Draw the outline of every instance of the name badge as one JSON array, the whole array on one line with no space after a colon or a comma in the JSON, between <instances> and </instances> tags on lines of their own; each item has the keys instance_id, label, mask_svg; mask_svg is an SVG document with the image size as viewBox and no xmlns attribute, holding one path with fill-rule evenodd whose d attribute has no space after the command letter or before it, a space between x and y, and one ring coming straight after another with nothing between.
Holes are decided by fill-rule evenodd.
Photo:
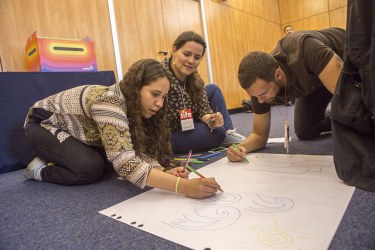
<instances>
[{"instance_id":1,"label":"name badge","mask_svg":"<svg viewBox=\"0 0 375 250\"><path fill-rule=\"evenodd\" d=\"M183 110L179 110L179 114L181 125L182 131L186 131L195 129L194 127L194 123L191 109L181 109Z\"/></svg>"}]
</instances>

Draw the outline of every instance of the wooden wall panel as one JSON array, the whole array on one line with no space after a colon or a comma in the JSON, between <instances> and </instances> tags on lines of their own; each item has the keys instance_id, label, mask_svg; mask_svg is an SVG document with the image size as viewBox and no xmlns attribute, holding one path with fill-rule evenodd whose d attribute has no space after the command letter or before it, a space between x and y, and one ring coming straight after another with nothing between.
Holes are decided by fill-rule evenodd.
<instances>
[{"instance_id":1,"label":"wooden wall panel","mask_svg":"<svg viewBox=\"0 0 375 250\"><path fill-rule=\"evenodd\" d=\"M253 50L271 51L277 42L282 36L282 27L286 24L292 24L296 30L309 29L318 29L332 26L345 27L346 19L346 0L269 0L265 1L253 0L205 0L207 22L208 26L208 38L210 42L214 81L222 89L229 108L241 107L241 99L249 99L240 87L237 80L237 71L239 62L245 54ZM26 71L26 63L24 49L27 37L35 30L41 36L68 38L81 38L87 35L95 41L98 66L99 70L115 70L115 64L108 10L107 0L0 0L0 57L4 71ZM158 51L163 50L170 51L173 42L180 33L186 30L193 30L203 35L199 0L114 0L115 10L123 72L125 72L131 64L140 59L150 57L161 60L163 56L159 55ZM207 61L206 57L198 70L208 84Z\"/></svg>"},{"instance_id":2,"label":"wooden wall panel","mask_svg":"<svg viewBox=\"0 0 375 250\"><path fill-rule=\"evenodd\" d=\"M347 11L347 7L343 7L332 11L330 11L330 23L332 27L339 27L345 29L346 29Z\"/></svg>"},{"instance_id":3,"label":"wooden wall panel","mask_svg":"<svg viewBox=\"0 0 375 250\"><path fill-rule=\"evenodd\" d=\"M79 39L88 36L95 41L95 48L98 67L99 70L115 70L114 52L110 33L111 34L107 4L107 0L66 0L62 1L58 0L30 0L26 1L18 0L0 0L0 32L1 36L0 47L0 53L3 69L5 71L27 71L25 52L25 46L27 38L36 30L38 35L42 36L62 38Z\"/></svg>"},{"instance_id":4,"label":"wooden wall panel","mask_svg":"<svg viewBox=\"0 0 375 250\"><path fill-rule=\"evenodd\" d=\"M291 24L294 28L295 31L302 30L313 30L325 28L330 27L337 27L346 28L346 0L320 0L316 1L310 0L305 0L301 1L297 0L280 0L281 22L281 30L283 33L283 29L286 25ZM314 6L315 6L315 10L309 10ZM297 9L299 11L294 11Z\"/></svg>"},{"instance_id":5,"label":"wooden wall panel","mask_svg":"<svg viewBox=\"0 0 375 250\"><path fill-rule=\"evenodd\" d=\"M335 10L335 9L347 6L347 0L329 0L329 10Z\"/></svg>"},{"instance_id":6,"label":"wooden wall panel","mask_svg":"<svg viewBox=\"0 0 375 250\"><path fill-rule=\"evenodd\" d=\"M162 51L170 52L174 41L181 32L188 30L192 30L203 35L201 23L199 2L188 0L182 0L178 1L172 0L115 0L115 11L121 59L122 69L124 73L136 61L143 58L153 58L161 61L165 56L157 52ZM206 59L200 65L199 70L204 80L208 81L207 72L207 62ZM189 18L180 18L187 14L187 9L189 13Z\"/></svg>"},{"instance_id":7,"label":"wooden wall panel","mask_svg":"<svg viewBox=\"0 0 375 250\"><path fill-rule=\"evenodd\" d=\"M316 30L330 27L329 13L327 12L321 14L306 18L290 23L294 28L295 31L302 30Z\"/></svg>"},{"instance_id":8,"label":"wooden wall panel","mask_svg":"<svg viewBox=\"0 0 375 250\"><path fill-rule=\"evenodd\" d=\"M199 1L187 0L182 0L178 1L174 0L162 0L162 7L164 19L165 34L166 40L166 48L164 48L166 51L171 52L173 44L176 39L182 32L187 31L193 31L201 35L204 37L201 14L200 9L200 5ZM207 85L209 82L207 63L207 55L206 53L198 69L199 73ZM188 14L189 18L180 18L186 16Z\"/></svg>"},{"instance_id":9,"label":"wooden wall panel","mask_svg":"<svg viewBox=\"0 0 375 250\"><path fill-rule=\"evenodd\" d=\"M279 0L281 24L284 24L296 21L301 19L319 14L328 11L328 0Z\"/></svg>"},{"instance_id":10,"label":"wooden wall panel","mask_svg":"<svg viewBox=\"0 0 375 250\"><path fill-rule=\"evenodd\" d=\"M278 0L268 0L264 1L254 0L217 0L214 2L221 3L230 7L232 7L238 10L247 12L252 15L260 17L260 18L268 20L279 24L280 22L280 16L279 5Z\"/></svg>"},{"instance_id":11,"label":"wooden wall panel","mask_svg":"<svg viewBox=\"0 0 375 250\"><path fill-rule=\"evenodd\" d=\"M147 0L115 0L114 4L118 37L123 75L133 63L143 58L152 58L159 59L160 55L157 53L161 50L163 50L167 47L165 39L164 27L164 23L162 11L161 0L155 0L151 1Z\"/></svg>"},{"instance_id":12,"label":"wooden wall panel","mask_svg":"<svg viewBox=\"0 0 375 250\"><path fill-rule=\"evenodd\" d=\"M249 99L245 91L240 86L237 79L238 66L244 55L253 50L271 51L281 36L280 25L250 14L241 10L235 9L215 1L205 1L206 16L211 49L211 56L215 83L220 87L226 100L228 109L241 107L241 103L242 99Z\"/></svg>"},{"instance_id":13,"label":"wooden wall panel","mask_svg":"<svg viewBox=\"0 0 375 250\"><path fill-rule=\"evenodd\" d=\"M232 108L239 105L233 105L233 99L239 96L239 87L236 81L236 76L234 73L236 69L234 45L237 38L233 35L236 33L235 28L231 29L232 23L230 12L228 7L209 1L205 2L206 17L211 49L211 58L214 81L220 88L222 91L228 108Z\"/></svg>"}]
</instances>

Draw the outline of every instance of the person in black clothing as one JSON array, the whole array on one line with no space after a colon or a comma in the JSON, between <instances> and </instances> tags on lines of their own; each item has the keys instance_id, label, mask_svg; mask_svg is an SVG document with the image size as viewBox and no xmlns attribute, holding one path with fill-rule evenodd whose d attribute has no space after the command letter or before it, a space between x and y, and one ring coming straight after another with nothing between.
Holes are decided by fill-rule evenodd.
<instances>
[{"instance_id":1,"label":"person in black clothing","mask_svg":"<svg viewBox=\"0 0 375 250\"><path fill-rule=\"evenodd\" d=\"M375 41L373 38L375 35L375 25L374 21L375 11L375 1L348 0L347 9L347 29L343 71L338 82L337 87L332 100L332 107L331 109L332 121L333 157L338 176L346 183L369 191L375 192L375 130L374 126L375 104Z\"/></svg>"},{"instance_id":2,"label":"person in black clothing","mask_svg":"<svg viewBox=\"0 0 375 250\"><path fill-rule=\"evenodd\" d=\"M294 126L297 137L303 140L307 140L317 137L323 132L330 131L331 127L329 119L325 119L325 112L334 91L341 71L345 37L345 30L338 28L330 28L321 30L299 31L291 33L280 40L271 54L258 51L251 52L244 57L239 65L238 76L242 88L251 96L251 100L254 111L253 130L246 140L238 145L240 152L231 146L226 153L230 161L242 161L245 154L262 148L266 145L269 135L271 119L271 105L277 101L287 105L288 101L296 99L294 114Z\"/></svg>"}]
</instances>

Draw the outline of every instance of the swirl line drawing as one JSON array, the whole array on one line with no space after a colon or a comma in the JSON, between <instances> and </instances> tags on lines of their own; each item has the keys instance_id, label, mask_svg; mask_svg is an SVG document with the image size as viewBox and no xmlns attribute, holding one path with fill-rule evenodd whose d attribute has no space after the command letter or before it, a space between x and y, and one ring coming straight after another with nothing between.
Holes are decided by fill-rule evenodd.
<instances>
[{"instance_id":1,"label":"swirl line drawing","mask_svg":"<svg viewBox=\"0 0 375 250\"><path fill-rule=\"evenodd\" d=\"M224 207L219 207L214 211L216 216L212 215L212 211L207 211L207 208L200 211L196 208L182 214L182 218L178 218L174 220L170 221L161 221L165 224L177 228L185 230L196 231L209 231L222 229L228 227L236 222L241 216L240 210L234 207L226 206Z\"/></svg>"},{"instance_id":2,"label":"swirl line drawing","mask_svg":"<svg viewBox=\"0 0 375 250\"><path fill-rule=\"evenodd\" d=\"M222 194L218 195L202 200L192 201L192 203L202 204L207 205L230 205L236 203L241 200L242 196L236 193L220 193Z\"/></svg>"},{"instance_id":3,"label":"swirl line drawing","mask_svg":"<svg viewBox=\"0 0 375 250\"><path fill-rule=\"evenodd\" d=\"M276 248L284 248L291 247L293 244L293 240L292 236L285 230L277 227L275 228L266 228L258 232L258 240L259 238L260 242L268 246L270 246Z\"/></svg>"},{"instance_id":4,"label":"swirl line drawing","mask_svg":"<svg viewBox=\"0 0 375 250\"><path fill-rule=\"evenodd\" d=\"M271 161L260 155L256 155L253 159L252 158L249 165L248 163L244 169L245 170L257 171L272 172L286 173L295 174L304 174L308 172L322 172L323 168L328 167L332 167L333 163L329 161L317 160L301 159L297 159L274 156L277 158Z\"/></svg>"},{"instance_id":5,"label":"swirl line drawing","mask_svg":"<svg viewBox=\"0 0 375 250\"><path fill-rule=\"evenodd\" d=\"M274 197L270 199L267 199L263 198L258 194L257 193L257 198L256 200L252 200L252 204L245 208L245 210L251 210L249 211L268 213L279 212L288 210L294 207L294 201L288 198L279 196L280 197Z\"/></svg>"}]
</instances>

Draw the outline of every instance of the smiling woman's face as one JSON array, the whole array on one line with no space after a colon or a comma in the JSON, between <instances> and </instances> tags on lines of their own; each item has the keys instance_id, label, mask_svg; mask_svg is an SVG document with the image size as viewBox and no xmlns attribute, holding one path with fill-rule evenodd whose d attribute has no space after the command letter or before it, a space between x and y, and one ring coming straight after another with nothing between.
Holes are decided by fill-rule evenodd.
<instances>
[{"instance_id":1,"label":"smiling woman's face","mask_svg":"<svg viewBox=\"0 0 375 250\"><path fill-rule=\"evenodd\" d=\"M188 41L181 47L177 50L173 50L174 61L172 61L173 66L173 70L174 70L177 77L182 78L183 78L195 72L197 68L202 60L202 56L204 51L204 47L200 44L194 41Z\"/></svg>"}]
</instances>

